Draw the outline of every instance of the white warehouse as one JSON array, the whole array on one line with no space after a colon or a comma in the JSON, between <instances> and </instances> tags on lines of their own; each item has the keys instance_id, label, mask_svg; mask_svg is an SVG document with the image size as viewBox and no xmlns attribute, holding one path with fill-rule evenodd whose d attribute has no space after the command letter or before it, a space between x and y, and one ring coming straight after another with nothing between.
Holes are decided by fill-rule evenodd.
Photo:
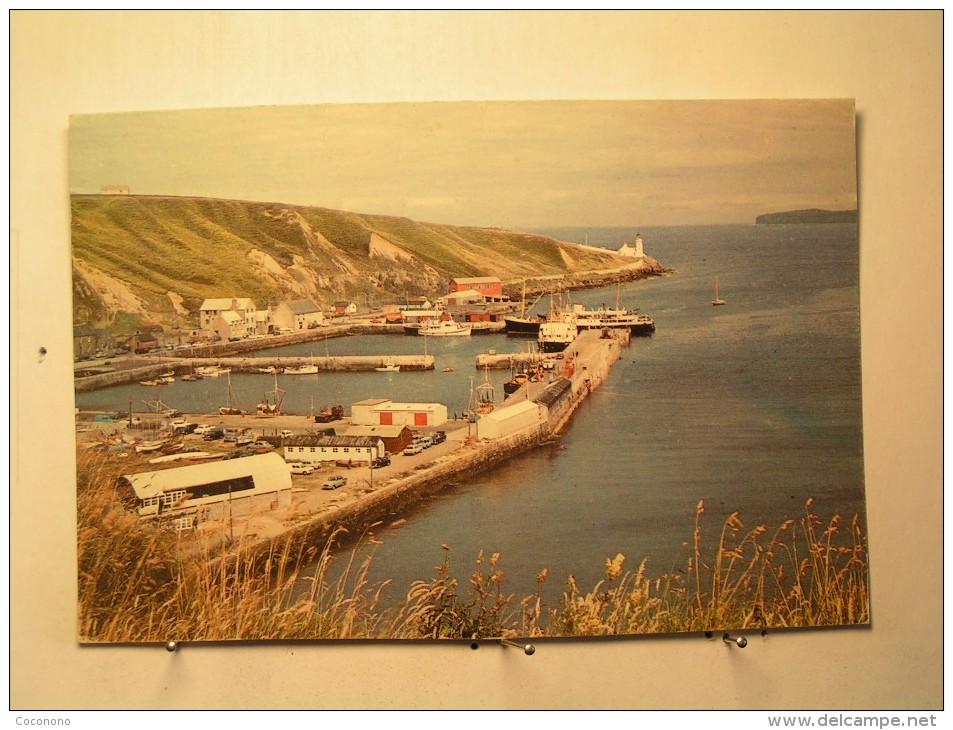
<instances>
[{"instance_id":1,"label":"white warehouse","mask_svg":"<svg viewBox=\"0 0 953 730\"><path fill-rule=\"evenodd\" d=\"M437 403L396 403L387 399L369 399L352 404L351 424L365 426L390 425L407 426L411 428L420 427L436 427L448 422L448 411L445 405Z\"/></svg>"},{"instance_id":2,"label":"white warehouse","mask_svg":"<svg viewBox=\"0 0 953 730\"><path fill-rule=\"evenodd\" d=\"M479 438L493 439L506 437L543 423L547 420L548 412L545 406L529 400L524 400L514 404L496 409L480 418L478 424L478 434Z\"/></svg>"},{"instance_id":3,"label":"white warehouse","mask_svg":"<svg viewBox=\"0 0 953 730\"><path fill-rule=\"evenodd\" d=\"M237 459L143 472L119 477L119 487L125 490L127 500L135 505L137 513L142 517L167 517L186 518L180 527L189 526L203 519L215 519L228 513L239 514L259 509L274 509L291 504L291 470L279 454L270 453Z\"/></svg>"}]
</instances>

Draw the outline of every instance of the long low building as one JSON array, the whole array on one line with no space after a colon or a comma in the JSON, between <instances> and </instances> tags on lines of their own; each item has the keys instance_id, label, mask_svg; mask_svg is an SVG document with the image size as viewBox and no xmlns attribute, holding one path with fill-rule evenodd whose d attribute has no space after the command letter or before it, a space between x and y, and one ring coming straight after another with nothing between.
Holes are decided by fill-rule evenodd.
<instances>
[{"instance_id":1,"label":"long low building","mask_svg":"<svg viewBox=\"0 0 953 730\"><path fill-rule=\"evenodd\" d=\"M379 438L383 441L386 452L392 454L400 453L404 448L412 442L414 433L408 426L399 425L379 426L352 426L346 429L343 435L354 436L374 437Z\"/></svg>"},{"instance_id":2,"label":"long low building","mask_svg":"<svg viewBox=\"0 0 953 730\"><path fill-rule=\"evenodd\" d=\"M291 504L291 477L289 465L276 452L248 457L124 475L119 478L119 486L128 502L132 503L140 517L149 518L169 517L177 520L176 527L188 528L205 519L215 519L230 514L242 514L261 509L274 509Z\"/></svg>"},{"instance_id":3,"label":"long low building","mask_svg":"<svg viewBox=\"0 0 953 730\"><path fill-rule=\"evenodd\" d=\"M381 425L404 425L410 427L437 427L447 422L448 418L447 406L437 403L399 403L386 399L369 399L352 404L351 424L368 426Z\"/></svg>"},{"instance_id":4,"label":"long low building","mask_svg":"<svg viewBox=\"0 0 953 730\"><path fill-rule=\"evenodd\" d=\"M283 446L286 461L312 463L327 461L342 461L369 462L386 454L384 441L378 436L328 435L300 435L284 439Z\"/></svg>"},{"instance_id":5,"label":"long low building","mask_svg":"<svg viewBox=\"0 0 953 730\"><path fill-rule=\"evenodd\" d=\"M479 418L478 433L480 438L493 439L513 435L525 429L535 427L546 423L548 414L547 407L533 401L525 400L500 408L495 409Z\"/></svg>"}]
</instances>

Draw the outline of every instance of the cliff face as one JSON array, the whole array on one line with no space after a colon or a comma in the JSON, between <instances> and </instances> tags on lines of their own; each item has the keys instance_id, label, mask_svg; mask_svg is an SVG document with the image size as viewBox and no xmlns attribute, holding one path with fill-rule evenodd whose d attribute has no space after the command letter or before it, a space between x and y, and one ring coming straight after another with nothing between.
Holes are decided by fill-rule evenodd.
<instances>
[{"instance_id":1,"label":"cliff face","mask_svg":"<svg viewBox=\"0 0 953 730\"><path fill-rule=\"evenodd\" d=\"M817 209L800 210L759 215L756 219L756 224L818 224L841 223L856 223L858 219L858 210L832 211Z\"/></svg>"},{"instance_id":2,"label":"cliff face","mask_svg":"<svg viewBox=\"0 0 953 730\"><path fill-rule=\"evenodd\" d=\"M120 315L133 315L143 321L187 327L205 297L250 296L260 308L289 299L310 298L323 309L340 299L374 302L403 301L409 296L435 297L446 293L448 280L454 277L496 276L505 282L539 279L579 281L618 276L619 268L633 266L631 259L538 235L491 229L416 222L409 219L282 204L198 198L116 195L73 195L72 206L74 321L106 324ZM663 271L656 261L647 259L640 270L642 275Z\"/></svg>"}]
</instances>

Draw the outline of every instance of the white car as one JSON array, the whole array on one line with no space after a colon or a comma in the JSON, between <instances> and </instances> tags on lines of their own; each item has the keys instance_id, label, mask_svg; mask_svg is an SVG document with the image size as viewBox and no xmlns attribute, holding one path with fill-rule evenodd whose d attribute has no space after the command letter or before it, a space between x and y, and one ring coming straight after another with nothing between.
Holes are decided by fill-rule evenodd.
<instances>
[{"instance_id":1,"label":"white car","mask_svg":"<svg viewBox=\"0 0 953 730\"><path fill-rule=\"evenodd\" d=\"M327 479L322 486L322 489L331 490L345 486L347 483L347 478L339 475L332 476Z\"/></svg>"},{"instance_id":2,"label":"white car","mask_svg":"<svg viewBox=\"0 0 953 730\"><path fill-rule=\"evenodd\" d=\"M314 471L314 467L310 464L299 462L294 462L290 464L291 475L311 475Z\"/></svg>"},{"instance_id":3,"label":"white car","mask_svg":"<svg viewBox=\"0 0 953 730\"><path fill-rule=\"evenodd\" d=\"M194 434L199 435L203 435L210 431L215 430L216 426L208 424L200 424L193 432Z\"/></svg>"},{"instance_id":4,"label":"white car","mask_svg":"<svg viewBox=\"0 0 953 730\"><path fill-rule=\"evenodd\" d=\"M279 432L279 437L283 439L288 438L295 436L294 432L288 429L284 429Z\"/></svg>"},{"instance_id":5,"label":"white car","mask_svg":"<svg viewBox=\"0 0 953 730\"><path fill-rule=\"evenodd\" d=\"M423 449L422 445L416 444L411 444L404 448L402 453L405 455L414 455L422 453Z\"/></svg>"}]
</instances>

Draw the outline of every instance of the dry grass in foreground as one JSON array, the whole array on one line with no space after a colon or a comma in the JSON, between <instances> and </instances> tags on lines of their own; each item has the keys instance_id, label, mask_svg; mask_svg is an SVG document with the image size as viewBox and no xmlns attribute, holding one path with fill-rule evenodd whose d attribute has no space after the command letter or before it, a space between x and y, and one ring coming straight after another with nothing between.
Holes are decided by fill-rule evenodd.
<instances>
[{"instance_id":1,"label":"dry grass in foreground","mask_svg":"<svg viewBox=\"0 0 953 730\"><path fill-rule=\"evenodd\" d=\"M518 598L505 590L499 555L479 554L466 586L450 576L450 549L432 581L415 581L399 609L381 608L381 585L370 585L367 575L371 557L358 562L357 551L333 558L330 549L297 548L287 543L273 550L263 565L240 546L226 560L182 552L173 530L141 520L120 505L109 468L100 457L82 457L78 476L79 633L81 640L95 642L139 642L289 639L416 638L477 639L503 636L568 637L861 624L869 621L866 541L856 516L845 531L838 516L825 523L812 510L812 500L807 501L804 517L785 521L770 534L765 526L745 527L736 512L725 521L716 551L709 561L701 556L703 503L697 507L691 554L684 570L655 578L647 577L645 560L636 571L625 571L623 554L605 560L605 578L585 592L569 577L559 602L546 607L538 589L549 578L545 569L537 577L537 588ZM348 562L331 579L332 560Z\"/></svg>"}]
</instances>

